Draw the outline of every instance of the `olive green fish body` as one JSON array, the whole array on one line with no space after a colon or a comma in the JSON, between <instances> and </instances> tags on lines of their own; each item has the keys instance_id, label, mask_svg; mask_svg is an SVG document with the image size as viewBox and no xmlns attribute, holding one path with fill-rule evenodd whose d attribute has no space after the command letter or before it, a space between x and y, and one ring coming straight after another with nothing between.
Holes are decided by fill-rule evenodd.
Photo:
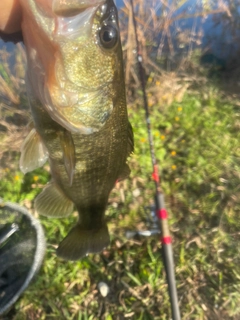
<instances>
[{"instance_id":1,"label":"olive green fish body","mask_svg":"<svg viewBox=\"0 0 240 320\"><path fill-rule=\"evenodd\" d=\"M36 210L41 214L50 217L64 217L71 213L73 209L74 204L79 214L78 229L72 229L76 230L69 244L64 239L58 250L58 255L64 258L74 260L78 259L89 252L97 252L103 249L109 242L109 237L107 227L104 220L104 215L108 200L109 195L117 180L128 174L126 160L133 148L132 144L131 127L128 121L124 91L123 91L119 98L119 103L115 107L111 115L102 129L89 135L70 133L74 148L75 166L72 182L70 183L64 160L64 156L61 140L63 136L67 144L69 140L69 132L57 123L53 121L43 107L36 103L32 103L32 111L35 127L48 153L49 162L51 168L52 180L43 192L36 198L35 203ZM94 240L93 244L84 245L87 240ZM59 193L55 201L55 193L57 189ZM83 235L86 239L82 240ZM92 234L96 235L95 239ZM88 229L90 233L86 233ZM103 239L101 243L101 236Z\"/></svg>"},{"instance_id":2,"label":"olive green fish body","mask_svg":"<svg viewBox=\"0 0 240 320\"><path fill-rule=\"evenodd\" d=\"M115 107L111 116L103 128L97 132L89 135L79 134L71 134L75 149L75 167L72 184L69 184L69 178L65 168L63 157L63 153L60 140L60 135L66 135L66 130L51 119L42 107L37 106L35 114L35 127L48 151L52 176L55 182L63 192L75 205L80 212L81 207L90 207L93 203L106 205L109 194L125 167L128 154L128 139L129 125L125 105L121 108ZM118 108L122 114L120 118ZM46 123L47 116L49 121ZM34 105L31 110L34 110Z\"/></svg>"}]
</instances>

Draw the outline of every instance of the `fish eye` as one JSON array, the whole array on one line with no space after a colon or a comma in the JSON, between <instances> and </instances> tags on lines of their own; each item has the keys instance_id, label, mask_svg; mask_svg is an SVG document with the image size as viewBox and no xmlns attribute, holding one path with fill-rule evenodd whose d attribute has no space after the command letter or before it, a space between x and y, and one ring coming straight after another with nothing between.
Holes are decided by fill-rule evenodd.
<instances>
[{"instance_id":1,"label":"fish eye","mask_svg":"<svg viewBox=\"0 0 240 320\"><path fill-rule=\"evenodd\" d=\"M103 25L99 33L99 38L101 43L104 48L108 49L112 49L117 44L118 40L118 32L116 28L114 26L110 25Z\"/></svg>"}]
</instances>

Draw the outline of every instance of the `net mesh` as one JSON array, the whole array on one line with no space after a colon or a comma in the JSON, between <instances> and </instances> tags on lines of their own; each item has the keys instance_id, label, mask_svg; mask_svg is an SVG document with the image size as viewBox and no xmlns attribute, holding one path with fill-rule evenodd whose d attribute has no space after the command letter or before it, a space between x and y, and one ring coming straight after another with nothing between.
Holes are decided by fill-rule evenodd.
<instances>
[{"instance_id":1,"label":"net mesh","mask_svg":"<svg viewBox=\"0 0 240 320\"><path fill-rule=\"evenodd\" d=\"M38 220L31 216L26 209L18 205L11 203L3 203L0 199L0 314L2 314L9 309L27 287L41 265L45 250L45 242L43 230Z\"/></svg>"}]
</instances>

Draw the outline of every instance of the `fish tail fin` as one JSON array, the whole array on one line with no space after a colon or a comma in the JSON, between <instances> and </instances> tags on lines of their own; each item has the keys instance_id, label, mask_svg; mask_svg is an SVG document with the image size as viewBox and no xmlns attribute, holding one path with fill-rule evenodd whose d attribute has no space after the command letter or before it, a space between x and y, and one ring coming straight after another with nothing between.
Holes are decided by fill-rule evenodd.
<instances>
[{"instance_id":1,"label":"fish tail fin","mask_svg":"<svg viewBox=\"0 0 240 320\"><path fill-rule=\"evenodd\" d=\"M57 250L57 255L62 258L66 260L78 260L84 257L89 253L97 253L103 250L103 248L109 245L110 241L107 224L105 222L100 228L92 229L88 229L84 228L81 224L78 224L71 229L69 233L62 241L59 246Z\"/></svg>"}]
</instances>

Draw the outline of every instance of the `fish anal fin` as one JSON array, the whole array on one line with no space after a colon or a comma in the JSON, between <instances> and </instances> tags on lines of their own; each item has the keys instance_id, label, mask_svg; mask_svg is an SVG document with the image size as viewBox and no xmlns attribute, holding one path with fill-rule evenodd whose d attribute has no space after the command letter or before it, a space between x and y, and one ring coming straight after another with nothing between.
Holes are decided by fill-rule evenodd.
<instances>
[{"instance_id":1,"label":"fish anal fin","mask_svg":"<svg viewBox=\"0 0 240 320\"><path fill-rule=\"evenodd\" d=\"M19 162L20 169L24 174L31 171L44 165L48 158L48 154L47 150L42 141L40 136L37 132L35 128L32 128L28 135L25 139L21 147L21 151L20 164Z\"/></svg>"},{"instance_id":2,"label":"fish anal fin","mask_svg":"<svg viewBox=\"0 0 240 320\"><path fill-rule=\"evenodd\" d=\"M67 198L61 190L55 183L51 182L46 186L43 190L36 198L34 204L35 202L35 208L38 213L38 214L49 217L58 218L65 217L71 214L73 210L73 204L71 200Z\"/></svg>"},{"instance_id":3,"label":"fish anal fin","mask_svg":"<svg viewBox=\"0 0 240 320\"><path fill-rule=\"evenodd\" d=\"M69 180L70 187L72 185L75 168L75 148L73 140L71 133L66 130L65 131L61 131L59 134L60 141L63 153L63 158L64 164Z\"/></svg>"},{"instance_id":4,"label":"fish anal fin","mask_svg":"<svg viewBox=\"0 0 240 320\"><path fill-rule=\"evenodd\" d=\"M107 246L109 245L110 241L107 224L104 224L101 228L88 230L85 230L81 224L78 224L72 228L67 236L63 240L60 244L57 250L57 255L62 258L66 260L71 260L73 261L78 260L84 257L89 253L97 253L103 250Z\"/></svg>"}]
</instances>

